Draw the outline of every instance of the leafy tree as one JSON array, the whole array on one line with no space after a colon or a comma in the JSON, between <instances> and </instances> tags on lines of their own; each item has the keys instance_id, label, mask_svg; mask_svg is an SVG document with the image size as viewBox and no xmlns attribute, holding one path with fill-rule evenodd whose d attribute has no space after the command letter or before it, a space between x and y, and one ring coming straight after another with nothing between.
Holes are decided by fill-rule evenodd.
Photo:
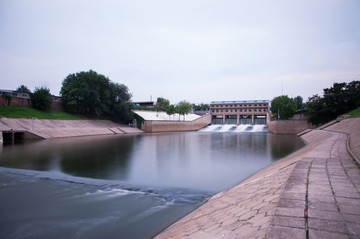
<instances>
[{"instance_id":1,"label":"leafy tree","mask_svg":"<svg viewBox=\"0 0 360 239\"><path fill-rule=\"evenodd\" d=\"M24 93L29 93L30 95L31 91L24 85L19 86L15 91L17 92Z\"/></svg>"},{"instance_id":2,"label":"leafy tree","mask_svg":"<svg viewBox=\"0 0 360 239\"><path fill-rule=\"evenodd\" d=\"M166 106L167 108L170 104L170 101L167 99L160 97L157 98L157 104L156 102L155 108L158 114L160 111L164 111L166 110Z\"/></svg>"},{"instance_id":3,"label":"leafy tree","mask_svg":"<svg viewBox=\"0 0 360 239\"><path fill-rule=\"evenodd\" d=\"M192 104L193 109L197 111L199 111L204 110L202 111L210 110L210 108L209 104L199 103L201 104Z\"/></svg>"},{"instance_id":4,"label":"leafy tree","mask_svg":"<svg viewBox=\"0 0 360 239\"><path fill-rule=\"evenodd\" d=\"M38 109L44 111L50 110L53 99L52 94L51 96L50 91L48 88L44 87L39 87L41 88L35 88L35 92L30 95L32 106L33 108Z\"/></svg>"},{"instance_id":5,"label":"leafy tree","mask_svg":"<svg viewBox=\"0 0 360 239\"><path fill-rule=\"evenodd\" d=\"M296 112L297 106L294 100L288 97L289 96L282 95L284 96L279 96L274 98L271 103L271 110L277 119L287 119L293 116Z\"/></svg>"},{"instance_id":6,"label":"leafy tree","mask_svg":"<svg viewBox=\"0 0 360 239\"><path fill-rule=\"evenodd\" d=\"M360 81L353 81L349 83L334 83L331 88L325 88L323 98L317 95L310 97L306 105L308 112L308 118L311 123L318 125L329 121L334 119L338 116L342 114L346 113L360 106Z\"/></svg>"},{"instance_id":7,"label":"leafy tree","mask_svg":"<svg viewBox=\"0 0 360 239\"><path fill-rule=\"evenodd\" d=\"M176 113L176 107L175 106L171 104L172 105L168 105L165 110L168 115L169 115L169 120L170 118L170 116Z\"/></svg>"},{"instance_id":8,"label":"leafy tree","mask_svg":"<svg viewBox=\"0 0 360 239\"><path fill-rule=\"evenodd\" d=\"M322 123L327 121L327 114L325 111L325 103L323 98L318 95L314 95L308 99L308 102L306 103L307 107L306 106L307 109L308 121L314 123L312 124L318 125Z\"/></svg>"},{"instance_id":9,"label":"leafy tree","mask_svg":"<svg viewBox=\"0 0 360 239\"><path fill-rule=\"evenodd\" d=\"M192 107L190 103L186 101L181 101L181 103L180 101L176 107L176 110L179 115L183 115L184 117L184 122L185 120L185 114L187 114L191 111Z\"/></svg>"},{"instance_id":10,"label":"leafy tree","mask_svg":"<svg viewBox=\"0 0 360 239\"><path fill-rule=\"evenodd\" d=\"M304 107L303 98L300 96L298 96L293 99L295 102L297 107L297 111L301 111Z\"/></svg>"},{"instance_id":11,"label":"leafy tree","mask_svg":"<svg viewBox=\"0 0 360 239\"><path fill-rule=\"evenodd\" d=\"M114 120L126 123L130 121L132 116L131 110L132 104L130 103L131 95L128 91L128 89L126 85L111 82L108 78L103 75L99 74L91 70L87 72L81 72L73 74L69 74L64 80L61 90L62 99L62 103L65 111L97 118L102 117L108 117Z\"/></svg>"}]
</instances>

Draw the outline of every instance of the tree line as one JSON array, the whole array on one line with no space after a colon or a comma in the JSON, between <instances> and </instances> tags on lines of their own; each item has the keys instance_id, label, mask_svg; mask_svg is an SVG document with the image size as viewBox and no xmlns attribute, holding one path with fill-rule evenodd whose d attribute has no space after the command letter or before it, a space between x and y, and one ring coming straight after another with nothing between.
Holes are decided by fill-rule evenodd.
<instances>
[{"instance_id":1,"label":"tree line","mask_svg":"<svg viewBox=\"0 0 360 239\"><path fill-rule=\"evenodd\" d=\"M119 122L128 123L132 121L134 117L132 110L134 107L131 101L131 95L126 85L112 82L109 78L92 70L87 71L83 71L69 75L63 80L60 92L62 105L63 105L64 111L75 114L83 115L90 118L101 118L108 119ZM166 98L159 97L154 108L156 112L165 111L170 116L177 113L184 116L190 112L193 107L197 109L209 109L209 105L204 104L194 105L184 100L175 105L171 104ZM51 105L53 98L48 88L44 87L35 88L33 94L26 86L22 85L16 91L30 94L31 102L32 107L44 111L50 110Z\"/></svg>"},{"instance_id":2,"label":"tree line","mask_svg":"<svg viewBox=\"0 0 360 239\"><path fill-rule=\"evenodd\" d=\"M353 81L348 83L334 83L332 87L323 89L323 97L317 94L310 97L306 103L301 102L304 101L300 95L294 98L290 98L287 96L279 96L274 98L271 103L271 110L275 119L287 119L298 113L303 113L308 116L308 121L315 125L320 125L332 120L341 115L355 109L360 106L360 81Z\"/></svg>"}]
</instances>

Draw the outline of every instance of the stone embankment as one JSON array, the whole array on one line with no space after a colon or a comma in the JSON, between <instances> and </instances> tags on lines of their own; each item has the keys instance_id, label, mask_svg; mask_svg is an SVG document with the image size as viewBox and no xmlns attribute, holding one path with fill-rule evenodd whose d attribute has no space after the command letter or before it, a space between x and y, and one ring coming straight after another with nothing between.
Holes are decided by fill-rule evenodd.
<instances>
[{"instance_id":1,"label":"stone embankment","mask_svg":"<svg viewBox=\"0 0 360 239\"><path fill-rule=\"evenodd\" d=\"M43 138L45 139L50 138L73 137L82 136L105 135L121 134L134 133L139 133L144 132L136 128L132 128L125 125L118 124L110 121L104 120L55 120L33 119L23 119L1 118L0 121L0 132L25 132L25 138Z\"/></svg>"},{"instance_id":2,"label":"stone embankment","mask_svg":"<svg viewBox=\"0 0 360 239\"><path fill-rule=\"evenodd\" d=\"M258 172L235 187L215 195L206 203L159 234L156 238L287 238L359 238L360 232L360 169L348 151L347 142L349 133L350 139L350 148L353 155L358 156L360 152L360 118L344 120L321 130L313 130L301 136L307 143L306 147Z\"/></svg>"}]
</instances>

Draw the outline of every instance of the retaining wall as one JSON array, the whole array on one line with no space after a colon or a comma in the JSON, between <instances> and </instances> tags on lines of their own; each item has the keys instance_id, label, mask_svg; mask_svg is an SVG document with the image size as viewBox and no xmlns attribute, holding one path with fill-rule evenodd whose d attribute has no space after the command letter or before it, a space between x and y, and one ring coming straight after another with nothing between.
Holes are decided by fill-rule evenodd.
<instances>
[{"instance_id":1,"label":"retaining wall","mask_svg":"<svg viewBox=\"0 0 360 239\"><path fill-rule=\"evenodd\" d=\"M165 120L159 121L145 121L143 125L142 124L142 129L146 132L164 132L185 131L195 131L200 129L210 124L211 124L211 115L207 114L195 120L191 121L163 121Z\"/></svg>"},{"instance_id":2,"label":"retaining wall","mask_svg":"<svg viewBox=\"0 0 360 239\"><path fill-rule=\"evenodd\" d=\"M305 120L277 120L273 121L268 121L267 125L268 127L268 131L275 134L297 134L307 129L312 128L312 125L310 124Z\"/></svg>"}]
</instances>

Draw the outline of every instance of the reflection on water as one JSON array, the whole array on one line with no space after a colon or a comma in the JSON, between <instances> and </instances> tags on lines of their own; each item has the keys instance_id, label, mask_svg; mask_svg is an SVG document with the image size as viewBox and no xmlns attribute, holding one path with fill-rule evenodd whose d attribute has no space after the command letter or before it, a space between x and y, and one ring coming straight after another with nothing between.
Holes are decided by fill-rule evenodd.
<instances>
[{"instance_id":1,"label":"reflection on water","mask_svg":"<svg viewBox=\"0 0 360 239\"><path fill-rule=\"evenodd\" d=\"M303 142L295 136L283 135L276 135L265 133L210 133L189 132L185 133L171 133L157 134L114 136L52 140L12 146L4 146L0 162L0 166L46 171L56 171L79 177L113 180L135 185L169 187L185 188L217 192L233 186L253 173L303 146Z\"/></svg>"},{"instance_id":2,"label":"reflection on water","mask_svg":"<svg viewBox=\"0 0 360 239\"><path fill-rule=\"evenodd\" d=\"M253 173L303 146L303 142L298 137L260 133L222 133L188 132L183 133L107 136L49 140L15 145L4 145L1 149L0 156L0 171L0 238L144 238L151 238L165 228L203 203L210 195L235 185Z\"/></svg>"}]
</instances>

